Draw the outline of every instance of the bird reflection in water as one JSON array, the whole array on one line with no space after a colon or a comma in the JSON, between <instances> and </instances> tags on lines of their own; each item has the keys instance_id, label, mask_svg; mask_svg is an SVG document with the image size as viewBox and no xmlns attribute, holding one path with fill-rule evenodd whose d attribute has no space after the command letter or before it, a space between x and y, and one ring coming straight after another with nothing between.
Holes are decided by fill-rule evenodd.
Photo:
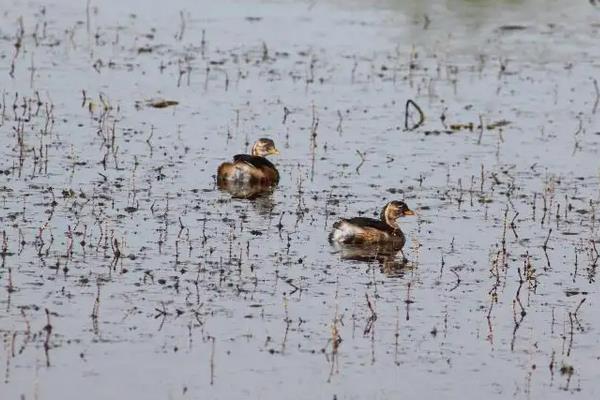
<instances>
[{"instance_id":1,"label":"bird reflection in water","mask_svg":"<svg viewBox=\"0 0 600 400\"><path fill-rule=\"evenodd\" d=\"M223 181L218 183L218 187L221 191L229 193L233 199L251 200L253 205L261 215L270 215L275 206L273 200L272 195L274 187L269 185L253 184Z\"/></svg>"},{"instance_id":2,"label":"bird reflection in water","mask_svg":"<svg viewBox=\"0 0 600 400\"><path fill-rule=\"evenodd\" d=\"M401 254L402 246L391 244L382 244L377 246L369 245L346 244L338 243L333 243L333 247L337 250L342 260L350 260L371 263L378 263L381 271L387 278L396 277L403 277L407 271L412 270L413 264Z\"/></svg>"},{"instance_id":3,"label":"bird reflection in water","mask_svg":"<svg viewBox=\"0 0 600 400\"><path fill-rule=\"evenodd\" d=\"M222 181L217 183L220 190L227 192L234 198L241 199L245 199L252 200L270 195L273 191L273 186L268 185L256 184L241 183L230 181Z\"/></svg>"}]
</instances>

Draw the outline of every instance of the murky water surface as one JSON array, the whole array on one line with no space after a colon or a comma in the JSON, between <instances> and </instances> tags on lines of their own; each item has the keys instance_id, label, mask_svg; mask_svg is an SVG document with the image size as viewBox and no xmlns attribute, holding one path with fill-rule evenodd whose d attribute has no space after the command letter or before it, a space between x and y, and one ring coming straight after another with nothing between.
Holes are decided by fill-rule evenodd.
<instances>
[{"instance_id":1,"label":"murky water surface","mask_svg":"<svg viewBox=\"0 0 600 400\"><path fill-rule=\"evenodd\" d=\"M590 399L600 397L600 328L598 283L600 138L600 11L594 2L520 1L340 2L168 2L124 1L82 2L6 0L0 12L1 140L0 220L2 224L0 281L1 393L5 399L187 399L277 399L507 398ZM404 199L419 215L399 221L408 238L405 253L409 260L331 247L326 238L337 217L375 214L390 199ZM274 139L282 154L274 159L282 180L274 192L252 201L237 199L215 187L215 167L263 135ZM405 104L410 98L425 113L423 124L412 104L406 121ZM150 106L159 99L179 102L163 109Z\"/></svg>"}]
</instances>

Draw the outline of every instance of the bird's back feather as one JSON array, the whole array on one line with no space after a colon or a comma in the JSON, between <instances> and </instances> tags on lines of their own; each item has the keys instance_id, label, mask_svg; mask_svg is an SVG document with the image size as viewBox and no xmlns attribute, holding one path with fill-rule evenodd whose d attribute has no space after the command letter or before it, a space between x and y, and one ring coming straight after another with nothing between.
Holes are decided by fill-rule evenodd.
<instances>
[{"instance_id":1,"label":"bird's back feather","mask_svg":"<svg viewBox=\"0 0 600 400\"><path fill-rule=\"evenodd\" d=\"M333 224L333 230L328 238L331 241L348 244L363 244L394 241L401 241L404 245L404 236L400 230L390 226L381 221L369 218L361 217L342 219Z\"/></svg>"}]
</instances>

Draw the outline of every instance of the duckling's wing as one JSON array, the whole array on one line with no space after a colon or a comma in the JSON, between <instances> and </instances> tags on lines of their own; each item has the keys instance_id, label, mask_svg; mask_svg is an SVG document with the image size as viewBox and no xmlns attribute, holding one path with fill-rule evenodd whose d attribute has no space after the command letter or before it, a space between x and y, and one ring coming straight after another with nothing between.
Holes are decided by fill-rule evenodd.
<instances>
[{"instance_id":1,"label":"duckling's wing","mask_svg":"<svg viewBox=\"0 0 600 400\"><path fill-rule=\"evenodd\" d=\"M248 164L252 166L260 169L265 167L275 169L275 167L270 161L263 157L258 156L254 156L246 154L238 154L233 157L234 162L242 162Z\"/></svg>"},{"instance_id":2,"label":"duckling's wing","mask_svg":"<svg viewBox=\"0 0 600 400\"><path fill-rule=\"evenodd\" d=\"M362 217L356 217L348 219L344 219L346 222L359 227L366 228L374 228L383 231L390 231L391 227L382 221L370 218Z\"/></svg>"}]
</instances>

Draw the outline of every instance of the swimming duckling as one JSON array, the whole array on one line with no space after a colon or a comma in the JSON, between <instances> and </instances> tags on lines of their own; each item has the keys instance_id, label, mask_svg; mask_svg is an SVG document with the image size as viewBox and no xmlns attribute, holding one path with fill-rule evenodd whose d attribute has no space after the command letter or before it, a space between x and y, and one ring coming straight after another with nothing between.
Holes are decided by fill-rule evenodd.
<instances>
[{"instance_id":1,"label":"swimming duckling","mask_svg":"<svg viewBox=\"0 0 600 400\"><path fill-rule=\"evenodd\" d=\"M400 201L391 201L384 206L381 212L380 220L362 217L358 217L347 219L342 219L332 225L334 229L330 236L330 240L336 242L344 244L349 244L366 245L370 244L391 245L395 248L401 250L405 243L405 236L396 222L397 218L404 216L410 216L415 215L414 211L410 210L404 202Z\"/></svg>"},{"instance_id":2,"label":"swimming duckling","mask_svg":"<svg viewBox=\"0 0 600 400\"><path fill-rule=\"evenodd\" d=\"M273 164L264 157L268 155L277 155L279 153L274 144L273 140L265 138L260 138L254 144L250 154L238 154L233 157L233 162L226 162L220 165L217 172L217 183L228 182L232 182L248 184L276 185L279 180L279 173Z\"/></svg>"}]
</instances>

